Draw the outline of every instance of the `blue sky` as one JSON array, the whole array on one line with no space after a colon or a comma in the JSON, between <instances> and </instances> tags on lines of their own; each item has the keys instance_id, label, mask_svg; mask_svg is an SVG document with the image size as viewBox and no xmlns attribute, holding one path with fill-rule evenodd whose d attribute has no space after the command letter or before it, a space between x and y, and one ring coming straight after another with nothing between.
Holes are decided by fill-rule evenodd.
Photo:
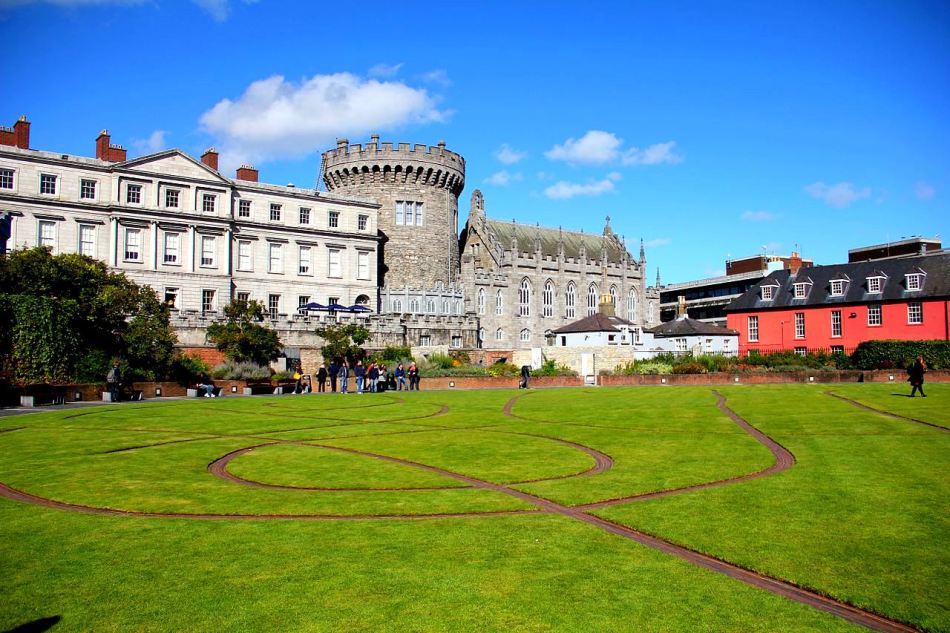
<instances>
[{"instance_id":1,"label":"blue sky","mask_svg":"<svg viewBox=\"0 0 950 633\"><path fill-rule=\"evenodd\" d=\"M466 187L459 204L464 219L473 189L482 189L490 217L600 232L606 215L634 253L645 239L651 282L659 265L665 283L722 274L725 258L795 250L823 264L845 260L849 248L916 235L950 237L950 4L938 2L559 2L333 3L229 0L0 0L0 38L4 55L4 80L0 86L0 124L10 125L22 113L31 118L33 148L91 155L98 130L105 128L134 155L174 146L196 156L212 144L221 151L224 170L252 161L267 182L314 185L321 153L339 136L363 143L376 131L384 140L434 144L441 139L467 158Z\"/></svg>"}]
</instances>

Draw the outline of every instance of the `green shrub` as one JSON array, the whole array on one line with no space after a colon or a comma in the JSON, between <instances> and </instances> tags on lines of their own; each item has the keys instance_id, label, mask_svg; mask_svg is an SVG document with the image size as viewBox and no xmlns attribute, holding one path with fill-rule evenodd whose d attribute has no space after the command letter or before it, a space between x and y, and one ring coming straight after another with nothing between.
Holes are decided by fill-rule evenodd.
<instances>
[{"instance_id":1,"label":"green shrub","mask_svg":"<svg viewBox=\"0 0 950 633\"><path fill-rule=\"evenodd\" d=\"M454 360L451 356L443 354L434 353L427 358L425 364L427 368L436 369L434 368L443 369L448 369L457 366Z\"/></svg>"},{"instance_id":2,"label":"green shrub","mask_svg":"<svg viewBox=\"0 0 950 633\"><path fill-rule=\"evenodd\" d=\"M187 385L192 384L202 377L210 375L211 370L210 366L198 356L188 355L178 355L172 360L171 373L171 378L180 384Z\"/></svg>"},{"instance_id":3,"label":"green shrub","mask_svg":"<svg viewBox=\"0 0 950 633\"><path fill-rule=\"evenodd\" d=\"M557 364L553 359L545 359L541 368L531 371L531 376L575 376L578 374L566 366Z\"/></svg>"},{"instance_id":4,"label":"green shrub","mask_svg":"<svg viewBox=\"0 0 950 633\"><path fill-rule=\"evenodd\" d=\"M707 373L708 371L705 365L699 362L681 362L673 366L672 373L677 374L700 374Z\"/></svg>"},{"instance_id":5,"label":"green shrub","mask_svg":"<svg viewBox=\"0 0 950 633\"><path fill-rule=\"evenodd\" d=\"M850 358L855 368L864 370L879 369L905 368L912 364L918 355L922 355L929 369L950 369L950 341L935 340L917 341L887 340L861 342Z\"/></svg>"},{"instance_id":6,"label":"green shrub","mask_svg":"<svg viewBox=\"0 0 950 633\"><path fill-rule=\"evenodd\" d=\"M216 379L243 380L269 380L271 377L271 371L269 367L262 366L252 362L240 362L228 361L214 367L211 373L212 377Z\"/></svg>"},{"instance_id":7,"label":"green shrub","mask_svg":"<svg viewBox=\"0 0 950 633\"><path fill-rule=\"evenodd\" d=\"M487 375L495 377L512 377L520 375L520 367L509 363L496 363L485 369Z\"/></svg>"}]
</instances>

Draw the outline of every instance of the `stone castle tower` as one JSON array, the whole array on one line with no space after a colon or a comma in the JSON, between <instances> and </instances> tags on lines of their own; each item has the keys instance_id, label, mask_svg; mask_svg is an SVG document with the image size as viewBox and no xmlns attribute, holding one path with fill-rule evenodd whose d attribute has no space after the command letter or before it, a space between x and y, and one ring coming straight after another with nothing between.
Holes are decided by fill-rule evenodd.
<instances>
[{"instance_id":1,"label":"stone castle tower","mask_svg":"<svg viewBox=\"0 0 950 633\"><path fill-rule=\"evenodd\" d=\"M379 256L379 285L389 288L416 288L454 285L459 277L458 222L458 198L464 187L465 163L463 156L445 149L444 140L436 146L380 143L378 135L373 135L370 143L349 145L348 139L338 139L336 148L323 153L321 176L328 191L373 200L381 205L378 218L378 229L383 236Z\"/></svg>"}]
</instances>

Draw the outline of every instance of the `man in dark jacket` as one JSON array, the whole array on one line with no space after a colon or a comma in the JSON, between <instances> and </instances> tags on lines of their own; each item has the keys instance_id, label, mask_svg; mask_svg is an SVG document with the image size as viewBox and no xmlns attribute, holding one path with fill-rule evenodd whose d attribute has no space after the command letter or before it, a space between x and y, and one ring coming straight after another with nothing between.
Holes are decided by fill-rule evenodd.
<instances>
[{"instance_id":1,"label":"man in dark jacket","mask_svg":"<svg viewBox=\"0 0 950 633\"><path fill-rule=\"evenodd\" d=\"M926 369L926 365L922 356L919 355L914 363L908 370L909 379L908 380L912 386L912 391L910 397L914 397L917 391L919 391L922 397L927 397L923 390L924 376Z\"/></svg>"},{"instance_id":2,"label":"man in dark jacket","mask_svg":"<svg viewBox=\"0 0 950 633\"><path fill-rule=\"evenodd\" d=\"M116 361L108 373L106 379L112 402L119 402L121 397L122 377L118 362Z\"/></svg>"},{"instance_id":3,"label":"man in dark jacket","mask_svg":"<svg viewBox=\"0 0 950 633\"><path fill-rule=\"evenodd\" d=\"M329 369L329 375L331 387L331 392L336 394L337 388L337 383L340 366L335 359L334 361L331 362Z\"/></svg>"}]
</instances>

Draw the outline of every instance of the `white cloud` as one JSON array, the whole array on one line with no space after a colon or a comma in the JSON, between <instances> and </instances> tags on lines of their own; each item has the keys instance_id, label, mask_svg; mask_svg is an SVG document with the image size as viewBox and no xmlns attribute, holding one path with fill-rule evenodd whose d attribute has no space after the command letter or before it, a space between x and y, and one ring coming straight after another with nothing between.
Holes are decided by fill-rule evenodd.
<instances>
[{"instance_id":1,"label":"white cloud","mask_svg":"<svg viewBox=\"0 0 950 633\"><path fill-rule=\"evenodd\" d=\"M914 186L914 195L920 200L929 200L935 197L936 191L934 187L928 183L923 181L918 181Z\"/></svg>"},{"instance_id":2,"label":"white cloud","mask_svg":"<svg viewBox=\"0 0 950 633\"><path fill-rule=\"evenodd\" d=\"M368 80L346 72L329 75L319 75L294 83L278 75L251 83L237 100L223 99L202 115L200 120L205 130L216 138L221 153L223 166L229 167L245 162L255 162L301 156L331 146L337 136L357 136L388 128L445 120L446 113L437 109L434 100L425 89L413 88L401 82Z\"/></svg>"},{"instance_id":3,"label":"white cloud","mask_svg":"<svg viewBox=\"0 0 950 633\"><path fill-rule=\"evenodd\" d=\"M655 238L644 242L644 246L647 248L653 248L672 244L672 238Z\"/></svg>"},{"instance_id":4,"label":"white cloud","mask_svg":"<svg viewBox=\"0 0 950 633\"><path fill-rule=\"evenodd\" d=\"M681 162L684 157L674 152L675 141L667 141L669 142L653 144L643 149L633 147L623 153L622 161L624 165L654 165L667 163L674 164Z\"/></svg>"},{"instance_id":5,"label":"white cloud","mask_svg":"<svg viewBox=\"0 0 950 633\"><path fill-rule=\"evenodd\" d=\"M506 170L501 170L486 178L484 183L499 186L506 186L514 182L519 182L523 180L523 176L520 172L510 173Z\"/></svg>"},{"instance_id":6,"label":"white cloud","mask_svg":"<svg viewBox=\"0 0 950 633\"><path fill-rule=\"evenodd\" d=\"M608 177L602 180L583 184L564 181L559 181L553 185L547 187L544 191L545 196L552 199L569 199L578 196L597 196L615 191L614 178Z\"/></svg>"},{"instance_id":7,"label":"white cloud","mask_svg":"<svg viewBox=\"0 0 950 633\"><path fill-rule=\"evenodd\" d=\"M208 13L215 21L222 22L226 21L230 13L230 4L229 0L192 0L192 2Z\"/></svg>"},{"instance_id":8,"label":"white cloud","mask_svg":"<svg viewBox=\"0 0 950 633\"><path fill-rule=\"evenodd\" d=\"M860 199L869 197L871 193L870 187L856 188L853 184L846 182L841 182L834 185L828 185L823 182L816 182L805 187L804 190L813 197L821 200L832 207L839 208L843 208Z\"/></svg>"},{"instance_id":9,"label":"white cloud","mask_svg":"<svg viewBox=\"0 0 950 633\"><path fill-rule=\"evenodd\" d=\"M166 147L166 141L165 137L167 132L163 130L155 130L145 139L137 139L132 142L133 147L141 154L150 154L160 151Z\"/></svg>"},{"instance_id":10,"label":"white cloud","mask_svg":"<svg viewBox=\"0 0 950 633\"><path fill-rule=\"evenodd\" d=\"M569 138L561 145L556 145L544 155L551 160L559 160L571 163L596 164L602 164L615 161L619 154L619 149L623 141L613 134L605 131L591 130L579 139Z\"/></svg>"},{"instance_id":11,"label":"white cloud","mask_svg":"<svg viewBox=\"0 0 950 633\"><path fill-rule=\"evenodd\" d=\"M748 221L757 222L772 221L782 217L778 214L767 211L746 211L741 215L741 219Z\"/></svg>"},{"instance_id":12,"label":"white cloud","mask_svg":"<svg viewBox=\"0 0 950 633\"><path fill-rule=\"evenodd\" d=\"M527 157L527 152L516 150L512 148L507 144L502 144L500 148L494 154L497 159L502 163L508 165L514 164L522 160Z\"/></svg>"},{"instance_id":13,"label":"white cloud","mask_svg":"<svg viewBox=\"0 0 950 633\"><path fill-rule=\"evenodd\" d=\"M437 69L422 74L421 76L422 80L428 83L434 83L446 87L452 84L452 83L444 69Z\"/></svg>"},{"instance_id":14,"label":"white cloud","mask_svg":"<svg viewBox=\"0 0 950 633\"><path fill-rule=\"evenodd\" d=\"M381 63L373 66L368 72L369 76L378 77L390 77L397 74L404 64L400 63L390 65Z\"/></svg>"}]
</instances>

